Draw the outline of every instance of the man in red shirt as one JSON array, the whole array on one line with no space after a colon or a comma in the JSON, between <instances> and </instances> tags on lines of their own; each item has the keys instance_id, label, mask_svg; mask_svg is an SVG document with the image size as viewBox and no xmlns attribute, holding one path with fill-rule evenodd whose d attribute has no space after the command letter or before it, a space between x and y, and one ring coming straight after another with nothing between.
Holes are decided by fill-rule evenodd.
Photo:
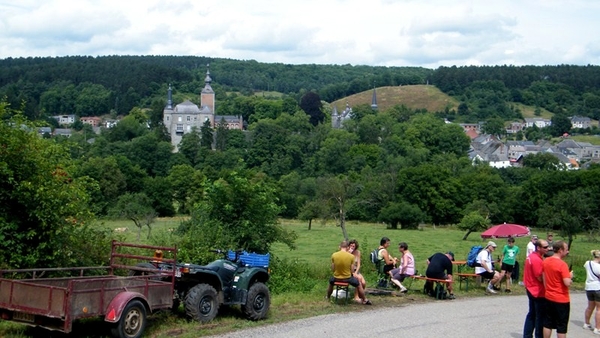
<instances>
[{"instance_id":1,"label":"man in red shirt","mask_svg":"<svg viewBox=\"0 0 600 338\"><path fill-rule=\"evenodd\" d=\"M556 329L558 338L566 338L570 309L570 303L569 286L571 285L573 274L569 269L566 262L562 260L569 252L567 244L563 241L558 241L553 244L554 255L543 260L543 276L546 302L543 326L544 338L551 338L552 330Z\"/></svg>"},{"instance_id":2,"label":"man in red shirt","mask_svg":"<svg viewBox=\"0 0 600 338\"><path fill-rule=\"evenodd\" d=\"M544 240L538 240L535 244L535 250L526 258L524 266L524 283L529 301L529 311L526 317L523 332L523 338L532 338L535 329L535 338L543 338L543 323L544 293L544 286L542 278L543 266L543 257L549 248L548 243Z\"/></svg>"}]
</instances>

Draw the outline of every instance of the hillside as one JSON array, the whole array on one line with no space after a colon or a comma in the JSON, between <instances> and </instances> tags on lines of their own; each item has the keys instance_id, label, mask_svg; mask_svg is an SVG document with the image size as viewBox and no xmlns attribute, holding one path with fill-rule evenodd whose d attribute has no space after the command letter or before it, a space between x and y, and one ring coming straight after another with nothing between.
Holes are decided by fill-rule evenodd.
<instances>
[{"instance_id":1,"label":"hillside","mask_svg":"<svg viewBox=\"0 0 600 338\"><path fill-rule=\"evenodd\" d=\"M459 103L457 100L440 91L437 87L430 85L407 85L405 86L389 86L376 88L377 101L379 110L384 111L396 105L404 105L409 108L414 109L426 109L431 112L443 111L447 107L450 109L456 109ZM338 110L343 110L347 102L351 107L363 104L371 105L373 90L367 90L332 102L331 106L337 106Z\"/></svg>"}]
</instances>

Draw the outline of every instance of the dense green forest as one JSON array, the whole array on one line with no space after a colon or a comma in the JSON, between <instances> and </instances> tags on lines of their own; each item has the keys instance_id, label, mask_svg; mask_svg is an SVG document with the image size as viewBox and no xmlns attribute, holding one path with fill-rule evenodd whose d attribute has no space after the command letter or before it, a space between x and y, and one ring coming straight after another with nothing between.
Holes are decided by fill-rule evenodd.
<instances>
[{"instance_id":1,"label":"dense green forest","mask_svg":"<svg viewBox=\"0 0 600 338\"><path fill-rule=\"evenodd\" d=\"M458 226L467 229L491 223L512 222L558 230L567 236L585 231L594 235L599 229L600 167L592 165L589 170L559 171L546 156L532 156L523 168L492 169L485 163L474 164L466 157L470 141L459 125L444 123L440 115L472 120L484 116L509 120L519 115L509 102L532 102L557 114L597 114L597 67L475 67L428 69L304 65L300 66L188 57L74 57L1 60L0 143L0 252L7 267L29 267L37 264L60 265L91 265L73 253L84 250L89 261L111 235L92 227L94 220L110 217L131 218L138 226L150 229L153 217L186 214L192 217L179 228L178 244L183 258L203 255L201 248L214 246L237 247L264 252L277 240L293 247L294 235L277 225L277 217L298 218L310 222L315 219L336 219L341 226L347 219L385 222L390 228L415 229L422 223ZM354 118L346 122L343 129L333 129L326 113L314 117L303 107L307 97L331 100L378 85L395 85L429 82L458 97L464 105L456 111L429 112L400 105L381 111L372 111L368 105L356 107ZM208 62L221 111L239 112L249 123L247 131L205 128L185 135L176 154L161 122L167 83L174 83L176 104L187 95L198 95L205 75ZM117 126L91 138L89 133L76 133L70 138L43 138L36 135L33 123L45 120L52 106L64 113L88 115L120 111L127 101L126 115ZM248 74L261 74L266 80L260 89L284 92L284 96L258 96L250 95L261 83ZM78 238L88 238L90 244L82 248ZM505 83L501 78L505 69L512 81ZM569 68L577 76L567 76Z\"/></svg>"}]
</instances>

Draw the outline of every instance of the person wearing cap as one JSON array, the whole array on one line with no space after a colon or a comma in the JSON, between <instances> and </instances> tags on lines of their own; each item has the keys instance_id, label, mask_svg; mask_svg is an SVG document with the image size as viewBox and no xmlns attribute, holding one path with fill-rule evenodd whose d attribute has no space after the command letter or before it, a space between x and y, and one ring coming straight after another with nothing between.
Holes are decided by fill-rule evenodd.
<instances>
[{"instance_id":1,"label":"person wearing cap","mask_svg":"<svg viewBox=\"0 0 600 338\"><path fill-rule=\"evenodd\" d=\"M450 252L445 253L447 254L437 253L428 258L427 262L426 277L430 278L439 279L443 279L448 281L447 286L448 291L449 295L448 299L455 299L453 292L453 283L452 270L453 268L452 261L454 261L454 254Z\"/></svg>"},{"instance_id":2,"label":"person wearing cap","mask_svg":"<svg viewBox=\"0 0 600 338\"><path fill-rule=\"evenodd\" d=\"M511 276L516 262L516 258L519 252L519 246L514 245L515 241L513 237L509 237L507 241L507 245L504 246L502 255L503 257L501 265L501 273L499 279L499 284L501 287L503 277L506 276L506 287L505 292L511 292Z\"/></svg>"},{"instance_id":3,"label":"person wearing cap","mask_svg":"<svg viewBox=\"0 0 600 338\"><path fill-rule=\"evenodd\" d=\"M532 253L536 251L536 243L538 239L538 236L536 235L532 235L531 238L530 242L527 244L526 251L526 258Z\"/></svg>"},{"instance_id":4,"label":"person wearing cap","mask_svg":"<svg viewBox=\"0 0 600 338\"><path fill-rule=\"evenodd\" d=\"M479 275L484 279L489 279L490 281L487 287L486 291L490 293L498 293L494 290L494 286L500 279L500 274L494 270L492 263L492 253L497 247L496 243L492 241L489 241L486 246L485 249L480 251L477 257L476 262L478 263L475 269L475 273Z\"/></svg>"}]
</instances>

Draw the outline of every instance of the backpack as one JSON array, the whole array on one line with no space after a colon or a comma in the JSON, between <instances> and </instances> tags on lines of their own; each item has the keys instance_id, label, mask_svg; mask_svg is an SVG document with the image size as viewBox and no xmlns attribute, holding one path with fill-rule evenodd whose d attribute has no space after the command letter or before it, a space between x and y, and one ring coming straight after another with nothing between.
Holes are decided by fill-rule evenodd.
<instances>
[{"instance_id":1,"label":"backpack","mask_svg":"<svg viewBox=\"0 0 600 338\"><path fill-rule=\"evenodd\" d=\"M479 253L483 248L481 245L476 245L471 247L470 252L468 253L466 262L467 266L472 267L480 266L480 265L477 261L477 257Z\"/></svg>"},{"instance_id":2,"label":"backpack","mask_svg":"<svg viewBox=\"0 0 600 338\"><path fill-rule=\"evenodd\" d=\"M377 264L380 260L378 257L380 249L376 248L377 249L372 250L370 254L370 259L373 264Z\"/></svg>"}]
</instances>

